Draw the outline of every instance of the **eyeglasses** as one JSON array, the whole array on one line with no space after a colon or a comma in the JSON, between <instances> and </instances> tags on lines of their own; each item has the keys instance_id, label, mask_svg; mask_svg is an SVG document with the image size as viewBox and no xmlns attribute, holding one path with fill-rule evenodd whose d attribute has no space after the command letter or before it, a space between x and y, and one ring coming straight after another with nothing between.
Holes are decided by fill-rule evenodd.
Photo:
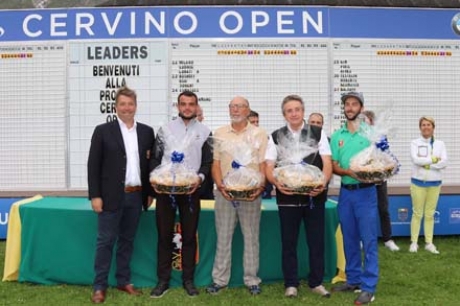
<instances>
[{"instance_id":1,"label":"eyeglasses","mask_svg":"<svg viewBox=\"0 0 460 306\"><path fill-rule=\"evenodd\" d=\"M239 109L237 110L241 109L246 108L249 106L242 104L230 104L228 105L229 109Z\"/></svg>"}]
</instances>

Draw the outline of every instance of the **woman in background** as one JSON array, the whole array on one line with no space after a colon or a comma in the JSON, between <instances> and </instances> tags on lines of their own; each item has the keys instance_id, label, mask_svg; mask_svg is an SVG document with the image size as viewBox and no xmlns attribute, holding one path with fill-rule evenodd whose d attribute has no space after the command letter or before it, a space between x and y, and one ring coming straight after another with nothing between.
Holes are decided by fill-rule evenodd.
<instances>
[{"instance_id":1,"label":"woman in background","mask_svg":"<svg viewBox=\"0 0 460 306\"><path fill-rule=\"evenodd\" d=\"M411 142L411 158L413 163L411 181L411 194L413 209L413 213L411 221L411 244L409 250L411 252L417 252L418 248L417 243L421 225L421 220L424 216L424 221L425 249L434 254L439 254L439 252L433 243L434 219L434 215L439 197L442 181L441 170L447 166L448 159L444 142L434 138L435 120L430 117L424 116L419 119L419 128L421 132L421 137Z\"/></svg>"}]
</instances>

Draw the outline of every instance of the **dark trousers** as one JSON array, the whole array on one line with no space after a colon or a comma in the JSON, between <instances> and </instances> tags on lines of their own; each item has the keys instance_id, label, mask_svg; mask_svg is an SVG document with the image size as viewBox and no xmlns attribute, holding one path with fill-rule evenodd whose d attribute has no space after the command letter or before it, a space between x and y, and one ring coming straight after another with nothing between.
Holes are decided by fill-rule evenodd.
<instances>
[{"instance_id":1,"label":"dark trousers","mask_svg":"<svg viewBox=\"0 0 460 306\"><path fill-rule=\"evenodd\" d=\"M324 251L325 247L324 243L325 229L325 203L308 206L278 206L281 228L282 250L282 265L285 287L299 287L298 271L297 250L298 239L301 221L304 221L307 244L309 251L309 269L308 284L311 289L323 283L324 273Z\"/></svg>"},{"instance_id":2,"label":"dark trousers","mask_svg":"<svg viewBox=\"0 0 460 306\"><path fill-rule=\"evenodd\" d=\"M112 255L115 243L117 243L116 256L116 278L118 287L130 284L131 279L130 262L133 250L133 245L137 228L142 210L142 192L134 192L132 193L125 193L124 201L121 203L121 207L114 211L103 211L98 214L98 228L96 254L94 267L95 271L94 290L105 290L108 286L108 276L112 260Z\"/></svg>"},{"instance_id":3,"label":"dark trousers","mask_svg":"<svg viewBox=\"0 0 460 306\"><path fill-rule=\"evenodd\" d=\"M164 282L169 283L171 277L173 244L174 225L176 216L176 211L178 207L181 227L182 245L181 254L182 252L182 282L193 281L195 268L195 258L197 247L196 235L200 211L201 207L199 197L199 192L196 192L192 195L174 195L176 208L172 206L172 195L158 194L156 204L156 220L158 235L158 254L157 273L159 282Z\"/></svg>"},{"instance_id":4,"label":"dark trousers","mask_svg":"<svg viewBox=\"0 0 460 306\"><path fill-rule=\"evenodd\" d=\"M198 191L200 195L200 199L214 199L214 182L211 177L207 177L202 184Z\"/></svg>"},{"instance_id":5,"label":"dark trousers","mask_svg":"<svg viewBox=\"0 0 460 306\"><path fill-rule=\"evenodd\" d=\"M389 206L387 188L387 183L386 181L381 184L376 185L377 189L377 196L379 216L382 235L382 238L384 242L391 240L392 235L390 215L389 212Z\"/></svg>"}]
</instances>

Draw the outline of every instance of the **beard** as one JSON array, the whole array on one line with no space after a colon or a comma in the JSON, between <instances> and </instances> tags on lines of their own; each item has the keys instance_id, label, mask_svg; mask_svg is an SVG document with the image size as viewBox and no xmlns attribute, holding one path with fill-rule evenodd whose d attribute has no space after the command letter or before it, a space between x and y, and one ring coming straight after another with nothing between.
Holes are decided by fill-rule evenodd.
<instances>
[{"instance_id":1,"label":"beard","mask_svg":"<svg viewBox=\"0 0 460 306\"><path fill-rule=\"evenodd\" d=\"M243 116L231 116L231 122L236 123L240 123L246 120L248 120Z\"/></svg>"},{"instance_id":2,"label":"beard","mask_svg":"<svg viewBox=\"0 0 460 306\"><path fill-rule=\"evenodd\" d=\"M347 120L352 121L356 120L360 114L359 112L357 113L351 117L349 117L345 112L345 115L347 119Z\"/></svg>"},{"instance_id":3,"label":"beard","mask_svg":"<svg viewBox=\"0 0 460 306\"><path fill-rule=\"evenodd\" d=\"M180 117L185 120L189 120L193 119L197 117L196 114L193 114L189 116L185 116L184 114L180 113L179 112L179 117Z\"/></svg>"}]
</instances>

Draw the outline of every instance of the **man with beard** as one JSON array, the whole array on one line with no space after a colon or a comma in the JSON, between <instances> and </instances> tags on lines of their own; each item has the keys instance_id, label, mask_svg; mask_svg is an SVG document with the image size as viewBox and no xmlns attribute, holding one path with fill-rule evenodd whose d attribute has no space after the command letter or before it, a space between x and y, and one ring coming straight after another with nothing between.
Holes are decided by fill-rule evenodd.
<instances>
[{"instance_id":1,"label":"man with beard","mask_svg":"<svg viewBox=\"0 0 460 306\"><path fill-rule=\"evenodd\" d=\"M154 153L150 165L151 171L161 164L162 166L171 163L172 156L165 154L165 138L175 143L181 143L185 139L193 138L185 149L183 162L197 172L199 179L193 185L191 191L187 194L182 195L158 194L156 204L156 222L158 234L158 254L157 269L158 283L151 293L151 298L161 298L169 288L172 266L172 244L174 232L174 225L177 208L179 211L182 240L182 274L183 286L189 296L195 296L199 294L194 284L195 260L197 246L196 234L200 210L200 203L198 187L204 181L210 179L210 169L212 161L212 155L208 141L210 130L196 119L198 104L198 98L193 92L185 91L178 95L178 106L179 117L160 129L157 136Z\"/></svg>"},{"instance_id":2,"label":"man with beard","mask_svg":"<svg viewBox=\"0 0 460 306\"><path fill-rule=\"evenodd\" d=\"M334 292L362 292L355 300L355 305L367 304L373 301L379 275L378 260L377 229L376 225L378 216L376 185L372 183L361 182L350 168L350 160L361 151L371 145L370 141L359 133L361 121L358 117L363 108L364 98L362 94L357 92L349 92L341 97L344 107L344 112L347 120L343 127L335 132L331 138L331 146L333 166L333 172L341 177L341 185L338 203L338 213L343 235L344 249L346 264L345 270L347 277L347 282L333 288ZM364 263L362 263L360 242L362 242Z\"/></svg>"},{"instance_id":3,"label":"man with beard","mask_svg":"<svg viewBox=\"0 0 460 306\"><path fill-rule=\"evenodd\" d=\"M260 182L265 182L264 171L264 159L267 142L267 135L264 130L249 123L247 118L250 111L248 100L242 97L234 97L228 106L231 120L231 124L218 128L214 134L215 139L212 172L213 178L218 190L215 200L215 220L217 236L217 246L212 273L213 283L205 289L211 294L216 294L228 285L231 269L231 255L232 239L235 227L239 220L244 240L244 283L248 288L251 295L258 295L261 291L259 286L261 279L257 276L259 265L259 231L261 212L261 194L264 189L263 184L252 194L250 200L235 202L227 192L222 178L231 171L234 156L226 150L227 146L241 147L248 150L252 158L252 162L244 166L260 172L261 178Z\"/></svg>"}]
</instances>

